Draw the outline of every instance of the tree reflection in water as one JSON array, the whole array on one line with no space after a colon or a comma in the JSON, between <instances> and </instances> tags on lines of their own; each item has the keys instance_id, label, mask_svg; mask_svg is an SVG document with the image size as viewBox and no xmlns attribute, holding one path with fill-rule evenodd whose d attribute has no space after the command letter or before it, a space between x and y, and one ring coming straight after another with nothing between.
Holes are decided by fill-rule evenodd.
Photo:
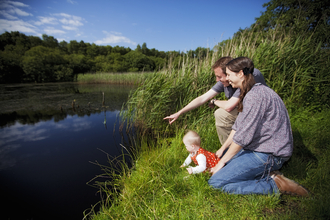
<instances>
[{"instance_id":1,"label":"tree reflection in water","mask_svg":"<svg viewBox=\"0 0 330 220\"><path fill-rule=\"evenodd\" d=\"M86 183L102 172L100 168L90 163L96 161L100 164L107 164L107 156L104 152L115 157L122 153L123 149L119 144L130 147L128 135L120 132L118 113L133 87L114 85L80 85L72 83L59 83L57 84L0 85L0 92L0 185L2 193L1 197L5 204L3 208L2 216L6 219L60 219L64 217L70 219L82 219L84 210L89 208L101 199L96 193L97 189L87 186ZM114 129L107 129L108 125Z\"/></svg>"}]
</instances>

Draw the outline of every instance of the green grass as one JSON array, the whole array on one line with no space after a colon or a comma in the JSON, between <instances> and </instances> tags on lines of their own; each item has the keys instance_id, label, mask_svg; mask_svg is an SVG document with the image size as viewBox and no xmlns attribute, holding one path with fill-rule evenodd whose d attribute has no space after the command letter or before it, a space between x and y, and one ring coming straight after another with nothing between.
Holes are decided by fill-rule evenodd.
<instances>
[{"instance_id":1,"label":"green grass","mask_svg":"<svg viewBox=\"0 0 330 220\"><path fill-rule=\"evenodd\" d=\"M139 149L133 157L135 162L131 170L122 163L121 174L113 172L112 181L107 182L109 188L107 192L110 201L104 201L101 212L91 218L96 220L111 219L265 219L329 219L330 215L329 185L330 177L329 161L330 157L330 139L329 135L330 111L326 110L320 113L312 114L308 112L302 112L292 116L292 122L295 139L294 155L281 170L286 176L304 185L312 192L312 196L307 198L273 195L230 195L210 188L206 181L210 178L208 174L189 175L184 168L179 168L188 154L182 142L184 129L177 130L175 137L160 139L157 143L143 140ZM216 133L212 126L199 127L198 123L189 126L189 129L197 130L201 135L203 147L211 151L217 150L219 146ZM212 124L211 118L208 124ZM115 190L109 190L112 186ZM308 119L303 118L308 115Z\"/></svg>"},{"instance_id":2,"label":"green grass","mask_svg":"<svg viewBox=\"0 0 330 220\"><path fill-rule=\"evenodd\" d=\"M130 73L92 73L78 74L77 78L77 82L80 83L104 83L123 84L133 84L137 85L143 82L151 73L147 72L139 73L134 73L128 72Z\"/></svg>"}]
</instances>

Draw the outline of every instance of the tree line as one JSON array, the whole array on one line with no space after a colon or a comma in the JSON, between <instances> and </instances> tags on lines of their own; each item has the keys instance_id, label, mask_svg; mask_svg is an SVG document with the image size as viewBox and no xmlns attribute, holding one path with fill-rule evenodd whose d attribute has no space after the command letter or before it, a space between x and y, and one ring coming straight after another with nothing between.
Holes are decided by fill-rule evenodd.
<instances>
[{"instance_id":1,"label":"tree line","mask_svg":"<svg viewBox=\"0 0 330 220\"><path fill-rule=\"evenodd\" d=\"M13 32L6 32L0 35L0 83L49 82L73 81L78 73L109 72L115 73L122 72L135 72L160 70L167 66L170 61L172 65L178 65L182 57L186 55L198 59L205 57L209 49L199 47L195 50L191 50L185 53L178 51L159 51L155 48L149 49L146 43L138 44L134 50L120 46L100 46L93 43L92 44L81 41L71 40L69 43L65 41L58 42L54 37L43 34L41 38L34 36L28 36L22 33L17 31Z\"/></svg>"}]
</instances>

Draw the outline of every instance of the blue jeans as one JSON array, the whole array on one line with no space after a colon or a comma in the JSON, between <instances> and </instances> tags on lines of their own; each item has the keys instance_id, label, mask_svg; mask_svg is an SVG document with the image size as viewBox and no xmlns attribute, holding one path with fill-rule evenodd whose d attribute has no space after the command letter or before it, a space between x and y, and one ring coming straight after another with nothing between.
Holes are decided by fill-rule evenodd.
<instances>
[{"instance_id":1,"label":"blue jeans","mask_svg":"<svg viewBox=\"0 0 330 220\"><path fill-rule=\"evenodd\" d=\"M208 183L213 187L221 190L228 193L239 194L267 194L278 193L279 191L274 180L269 176L269 172L280 169L287 158L276 157L271 154L263 153L252 151L242 149L239 153L238 153L221 169L217 172L209 179Z\"/></svg>"}]
</instances>

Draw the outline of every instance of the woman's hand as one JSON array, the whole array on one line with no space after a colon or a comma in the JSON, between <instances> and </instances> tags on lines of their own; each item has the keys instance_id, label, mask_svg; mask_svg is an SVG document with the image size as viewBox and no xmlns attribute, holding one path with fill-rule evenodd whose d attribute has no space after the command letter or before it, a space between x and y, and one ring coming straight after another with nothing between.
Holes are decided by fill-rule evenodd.
<instances>
[{"instance_id":1,"label":"woman's hand","mask_svg":"<svg viewBox=\"0 0 330 220\"><path fill-rule=\"evenodd\" d=\"M172 124L180 115L180 113L178 112L176 113L175 113L171 115L164 118L163 117L164 120L168 119L169 120L169 124Z\"/></svg>"},{"instance_id":2,"label":"woman's hand","mask_svg":"<svg viewBox=\"0 0 330 220\"><path fill-rule=\"evenodd\" d=\"M213 175L225 166L225 163L224 163L220 160L216 166L210 169L210 171L212 174Z\"/></svg>"},{"instance_id":3,"label":"woman's hand","mask_svg":"<svg viewBox=\"0 0 330 220\"><path fill-rule=\"evenodd\" d=\"M224 149L222 148L221 148L216 152L216 156L220 158L223 156Z\"/></svg>"}]
</instances>

